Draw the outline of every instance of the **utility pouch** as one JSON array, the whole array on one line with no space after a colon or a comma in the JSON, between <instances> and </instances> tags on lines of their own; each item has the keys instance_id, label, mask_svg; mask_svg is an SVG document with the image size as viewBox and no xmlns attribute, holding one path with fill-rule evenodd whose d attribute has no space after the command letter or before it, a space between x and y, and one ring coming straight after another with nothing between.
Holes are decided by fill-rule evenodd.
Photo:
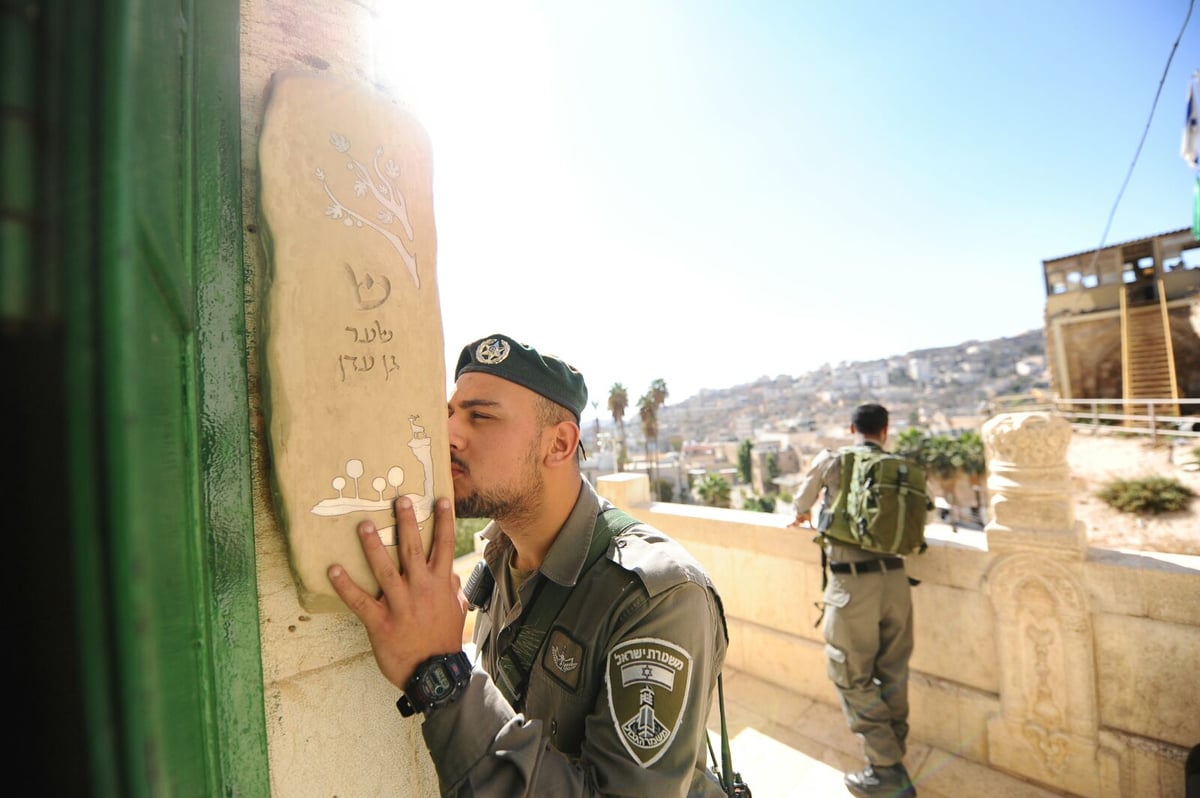
<instances>
[{"instance_id":1,"label":"utility pouch","mask_svg":"<svg viewBox=\"0 0 1200 798\"><path fill-rule=\"evenodd\" d=\"M486 610L490 603L495 583L495 579L486 562L481 559L476 565L469 577L463 592L469 603L471 609Z\"/></svg>"},{"instance_id":2,"label":"utility pouch","mask_svg":"<svg viewBox=\"0 0 1200 798\"><path fill-rule=\"evenodd\" d=\"M823 533L829 529L832 523L833 517L833 512L832 508L822 508L818 515L817 530Z\"/></svg>"}]
</instances>

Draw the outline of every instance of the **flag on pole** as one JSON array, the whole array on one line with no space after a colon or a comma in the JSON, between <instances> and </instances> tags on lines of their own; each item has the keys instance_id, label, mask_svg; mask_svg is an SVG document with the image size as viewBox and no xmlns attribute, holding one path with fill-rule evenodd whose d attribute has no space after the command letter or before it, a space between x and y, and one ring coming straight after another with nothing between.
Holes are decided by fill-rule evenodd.
<instances>
[{"instance_id":1,"label":"flag on pole","mask_svg":"<svg viewBox=\"0 0 1200 798\"><path fill-rule=\"evenodd\" d=\"M1197 175L1194 190L1193 220L1192 227L1193 237L1200 242L1200 176Z\"/></svg>"},{"instance_id":2,"label":"flag on pole","mask_svg":"<svg viewBox=\"0 0 1200 798\"><path fill-rule=\"evenodd\" d=\"M1197 96L1196 88L1200 74L1198 70L1189 81L1186 113L1180 153L1189 166L1193 168L1197 167L1200 154L1200 112L1197 107Z\"/></svg>"}]
</instances>

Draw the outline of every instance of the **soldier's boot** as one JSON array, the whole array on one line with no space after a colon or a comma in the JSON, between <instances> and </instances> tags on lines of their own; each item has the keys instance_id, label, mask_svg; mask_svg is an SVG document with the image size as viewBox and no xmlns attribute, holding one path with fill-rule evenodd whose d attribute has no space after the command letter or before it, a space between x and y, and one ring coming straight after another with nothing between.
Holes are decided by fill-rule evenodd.
<instances>
[{"instance_id":1,"label":"soldier's boot","mask_svg":"<svg viewBox=\"0 0 1200 798\"><path fill-rule=\"evenodd\" d=\"M862 771L844 776L844 784L851 793L859 798L915 798L917 794L903 762L890 766L869 765Z\"/></svg>"}]
</instances>

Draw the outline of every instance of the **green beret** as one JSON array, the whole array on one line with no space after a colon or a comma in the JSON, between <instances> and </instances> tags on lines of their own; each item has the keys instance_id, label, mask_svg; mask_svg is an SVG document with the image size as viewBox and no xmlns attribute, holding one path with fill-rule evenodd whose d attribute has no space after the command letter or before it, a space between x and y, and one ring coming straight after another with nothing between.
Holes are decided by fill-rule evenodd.
<instances>
[{"instance_id":1,"label":"green beret","mask_svg":"<svg viewBox=\"0 0 1200 798\"><path fill-rule=\"evenodd\" d=\"M522 386L570 410L578 423L587 402L588 391L582 374L557 356L539 354L533 347L519 343L506 335L496 334L478 340L464 347L460 355L455 372L455 380L467 372L481 372L491 374Z\"/></svg>"}]
</instances>

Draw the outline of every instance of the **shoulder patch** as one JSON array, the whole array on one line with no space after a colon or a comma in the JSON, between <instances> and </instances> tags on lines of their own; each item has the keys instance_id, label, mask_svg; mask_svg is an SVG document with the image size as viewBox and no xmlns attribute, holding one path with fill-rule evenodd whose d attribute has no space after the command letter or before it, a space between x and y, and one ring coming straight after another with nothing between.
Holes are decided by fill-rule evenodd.
<instances>
[{"instance_id":1,"label":"shoulder patch","mask_svg":"<svg viewBox=\"0 0 1200 798\"><path fill-rule=\"evenodd\" d=\"M609 706L619 738L630 756L645 769L661 758L676 735L687 700L692 672L692 658L689 652L668 641L652 638L641 638L621 642L609 653L606 672Z\"/></svg>"}]
</instances>

